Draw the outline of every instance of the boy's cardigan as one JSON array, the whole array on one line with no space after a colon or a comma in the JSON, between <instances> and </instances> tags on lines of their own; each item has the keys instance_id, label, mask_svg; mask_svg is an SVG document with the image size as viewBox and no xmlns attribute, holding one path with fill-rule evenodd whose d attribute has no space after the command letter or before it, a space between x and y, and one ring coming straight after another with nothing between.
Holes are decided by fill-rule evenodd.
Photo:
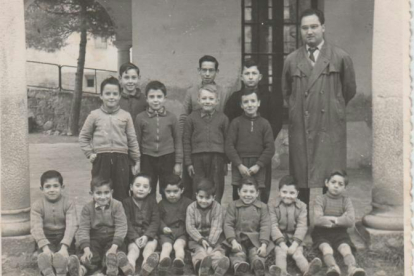
<instances>
[{"instance_id":1,"label":"boy's cardigan","mask_svg":"<svg viewBox=\"0 0 414 276\"><path fill-rule=\"evenodd\" d=\"M121 93L121 98L119 102L120 108L130 113L133 120L134 119L135 119L138 114L146 110L146 109L148 105L147 103L145 94L141 92L142 91L138 88L137 88L134 95L130 95L123 91Z\"/></svg>"},{"instance_id":2,"label":"boy's cardigan","mask_svg":"<svg viewBox=\"0 0 414 276\"><path fill-rule=\"evenodd\" d=\"M211 115L204 113L202 109L198 109L189 115L184 126L183 142L184 154L184 161L186 166L192 165L191 154L198 153L209 152L224 153L224 146L228 125L228 119L222 112L214 111Z\"/></svg>"},{"instance_id":3,"label":"boy's cardigan","mask_svg":"<svg viewBox=\"0 0 414 276\"><path fill-rule=\"evenodd\" d=\"M130 242L134 241L144 235L148 237L153 239L156 237L160 224L160 220L157 202L155 197L149 195L140 201L142 202L141 207L138 207L133 198L131 197L124 199L123 204L127 220L128 228L127 237Z\"/></svg>"},{"instance_id":4,"label":"boy's cardigan","mask_svg":"<svg viewBox=\"0 0 414 276\"><path fill-rule=\"evenodd\" d=\"M93 153L115 152L120 153L129 154L131 158L137 162L140 157L139 148L131 115L127 112L119 108L115 111L111 112L107 111L102 107L91 112L87 118L83 126L79 136L80 145L84 153L88 158Z\"/></svg>"},{"instance_id":5,"label":"boy's cardigan","mask_svg":"<svg viewBox=\"0 0 414 276\"><path fill-rule=\"evenodd\" d=\"M160 216L160 233L163 234L163 230L165 227L183 229L178 232L173 231L177 237L186 234L185 229L186 212L187 208L193 201L182 195L178 202L174 203L170 203L167 199L162 199L158 204Z\"/></svg>"},{"instance_id":6,"label":"boy's cardigan","mask_svg":"<svg viewBox=\"0 0 414 276\"><path fill-rule=\"evenodd\" d=\"M320 195L316 197L314 205L314 220L315 226L322 227L327 227L331 225L331 222L323 216L332 216L337 217L337 224L335 224L335 227L342 227L349 228L354 226L355 220L355 214L352 202L349 197L342 195L335 196L331 195L328 192L323 195Z\"/></svg>"},{"instance_id":7,"label":"boy's cardigan","mask_svg":"<svg viewBox=\"0 0 414 276\"><path fill-rule=\"evenodd\" d=\"M227 156L233 164L236 167L242 164L241 158L250 157L258 158L257 165L263 168L266 165L270 163L275 151L273 136L269 122L258 114L256 117L250 118L244 114L236 118L231 123L228 132L225 149Z\"/></svg>"},{"instance_id":8,"label":"boy's cardigan","mask_svg":"<svg viewBox=\"0 0 414 276\"><path fill-rule=\"evenodd\" d=\"M282 242L288 242L285 239L285 234L287 235L299 244L303 241L308 229L307 222L307 205L298 199L290 205L284 205L282 198L278 197L273 205L269 207L269 211L272 224L271 225L271 236L276 245Z\"/></svg>"},{"instance_id":9,"label":"boy's cardigan","mask_svg":"<svg viewBox=\"0 0 414 276\"><path fill-rule=\"evenodd\" d=\"M217 201L213 201L212 205L205 209L200 209L196 201L189 205L187 209L186 220L186 229L188 234L193 241L200 243L204 239L213 247L216 245L223 231L223 224L224 220L222 207Z\"/></svg>"},{"instance_id":10,"label":"boy's cardigan","mask_svg":"<svg viewBox=\"0 0 414 276\"><path fill-rule=\"evenodd\" d=\"M64 233L63 239L60 243L70 247L78 227L78 222L75 205L73 201L62 195L57 201L51 202L44 198L37 200L32 206L30 215L31 225L31 233L40 249L41 248L51 243L47 239L47 234Z\"/></svg>"},{"instance_id":11,"label":"boy's cardigan","mask_svg":"<svg viewBox=\"0 0 414 276\"><path fill-rule=\"evenodd\" d=\"M114 237L112 243L121 246L127 233L127 222L125 212L121 202L112 198L109 204L102 210L102 207L97 207L94 200L86 204L82 209L79 227L76 237L78 243L81 250L87 247L90 247L90 240L94 239Z\"/></svg>"},{"instance_id":12,"label":"boy's cardigan","mask_svg":"<svg viewBox=\"0 0 414 276\"><path fill-rule=\"evenodd\" d=\"M242 200L240 199L232 202L228 205L224 223L224 227L223 227L226 239L226 244L231 247L231 243L235 239L240 243L247 237L255 247L259 248L263 242L267 245L267 253L270 253L274 246L274 245L270 240L270 232L271 230L270 225L271 223L267 205L256 199L253 203L248 205L244 204Z\"/></svg>"},{"instance_id":13,"label":"boy's cardigan","mask_svg":"<svg viewBox=\"0 0 414 276\"><path fill-rule=\"evenodd\" d=\"M178 125L178 121L175 115L164 108L158 111L154 111L149 108L148 110L138 114L135 120L135 128L138 142L140 146L141 153L155 157L158 157L175 152L175 163L183 163L183 156L182 141Z\"/></svg>"}]
</instances>

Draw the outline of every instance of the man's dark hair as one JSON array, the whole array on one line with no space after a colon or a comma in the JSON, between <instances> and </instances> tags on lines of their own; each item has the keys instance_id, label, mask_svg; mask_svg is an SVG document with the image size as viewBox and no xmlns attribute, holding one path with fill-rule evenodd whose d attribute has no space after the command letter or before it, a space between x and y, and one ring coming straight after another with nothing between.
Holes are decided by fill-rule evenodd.
<instances>
[{"instance_id":1,"label":"man's dark hair","mask_svg":"<svg viewBox=\"0 0 414 276\"><path fill-rule=\"evenodd\" d=\"M123 73L128 71L132 69L136 70L138 77L140 74L140 70L135 64L128 62L126 63L125 63L120 66L119 73L120 77L122 78Z\"/></svg>"},{"instance_id":2,"label":"man's dark hair","mask_svg":"<svg viewBox=\"0 0 414 276\"><path fill-rule=\"evenodd\" d=\"M165 178L165 187L167 187L169 185L177 186L179 189L183 189L184 188L183 185L182 180L179 176L174 174L171 174Z\"/></svg>"},{"instance_id":3,"label":"man's dark hair","mask_svg":"<svg viewBox=\"0 0 414 276\"><path fill-rule=\"evenodd\" d=\"M260 65L256 60L252 59L246 59L244 62L242 69L242 73L243 73L244 67L249 68L255 66L256 66L260 73Z\"/></svg>"},{"instance_id":4,"label":"man's dark hair","mask_svg":"<svg viewBox=\"0 0 414 276\"><path fill-rule=\"evenodd\" d=\"M148 96L148 92L151 90L161 90L166 97L167 91L165 86L162 82L155 80L150 82L146 85L145 92L146 96Z\"/></svg>"},{"instance_id":5,"label":"man's dark hair","mask_svg":"<svg viewBox=\"0 0 414 276\"><path fill-rule=\"evenodd\" d=\"M100 91L101 96L106 85L110 84L113 85L117 85L119 89L120 92L121 90L121 86L118 79L114 77L111 76L111 77L105 79L101 84Z\"/></svg>"},{"instance_id":6,"label":"man's dark hair","mask_svg":"<svg viewBox=\"0 0 414 276\"><path fill-rule=\"evenodd\" d=\"M45 182L50 179L56 178L62 187L63 185L63 178L59 171L53 170L49 170L45 172L41 175L40 181L41 187L43 187Z\"/></svg>"},{"instance_id":7,"label":"man's dark hair","mask_svg":"<svg viewBox=\"0 0 414 276\"><path fill-rule=\"evenodd\" d=\"M111 190L113 189L113 183L111 179L109 178L105 178L98 176L94 177L93 177L90 184L91 188L92 193L93 192L95 188L101 187L107 185L108 185Z\"/></svg>"},{"instance_id":8,"label":"man's dark hair","mask_svg":"<svg viewBox=\"0 0 414 276\"><path fill-rule=\"evenodd\" d=\"M213 182L210 180L206 178L202 178L198 184L197 183L196 189L196 193L200 193L198 192L203 191L209 196L214 196L216 191L215 192L215 187Z\"/></svg>"},{"instance_id":9,"label":"man's dark hair","mask_svg":"<svg viewBox=\"0 0 414 276\"><path fill-rule=\"evenodd\" d=\"M208 55L205 55L199 59L199 68L201 68L203 62L214 62L215 64L215 69L218 70L219 64L216 58L212 56Z\"/></svg>"},{"instance_id":10,"label":"man's dark hair","mask_svg":"<svg viewBox=\"0 0 414 276\"><path fill-rule=\"evenodd\" d=\"M323 14L323 12L317 9L308 9L304 11L303 11L300 17L300 21L299 19L300 25L301 23L303 18L307 16L314 15L316 15L318 18L322 26L325 22L324 12Z\"/></svg>"}]
</instances>

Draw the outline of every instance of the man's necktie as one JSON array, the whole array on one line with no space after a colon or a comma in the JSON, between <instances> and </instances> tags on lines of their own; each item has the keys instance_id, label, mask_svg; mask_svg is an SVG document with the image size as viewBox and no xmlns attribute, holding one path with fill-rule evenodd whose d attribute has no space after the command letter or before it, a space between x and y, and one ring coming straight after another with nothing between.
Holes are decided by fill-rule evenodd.
<instances>
[{"instance_id":1,"label":"man's necktie","mask_svg":"<svg viewBox=\"0 0 414 276\"><path fill-rule=\"evenodd\" d=\"M316 62L315 59L314 52L319 49L316 47L314 48L310 48L308 49L309 53L309 57L311 61L315 63Z\"/></svg>"}]
</instances>

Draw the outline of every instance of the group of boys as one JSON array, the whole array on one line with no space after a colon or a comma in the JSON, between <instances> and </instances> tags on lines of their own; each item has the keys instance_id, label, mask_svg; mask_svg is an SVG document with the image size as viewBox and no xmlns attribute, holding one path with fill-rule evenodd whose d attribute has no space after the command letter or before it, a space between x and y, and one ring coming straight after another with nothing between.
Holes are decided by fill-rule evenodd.
<instances>
[{"instance_id":1,"label":"group of boys","mask_svg":"<svg viewBox=\"0 0 414 276\"><path fill-rule=\"evenodd\" d=\"M184 274L184 258L186 245L190 249L195 270L200 276L208 276L211 268L217 276L224 275L231 265L236 275L242 275L252 269L256 275L265 275L265 258L275 247L276 265L269 268L271 275L287 275L286 256L291 255L304 275L312 275L320 270L321 262L317 257L309 263L303 254L302 242L307 232L306 205L297 199L298 189L293 178L287 176L281 180L279 189L280 195L274 206L266 206L270 191L265 184L265 175L275 151L272 126L259 112L263 95L258 92L257 87L261 77L258 65L248 60L243 67L242 78L246 88L240 96L238 106L240 115L230 120L218 107L225 96L214 82L205 83L199 87L197 98L198 107L185 117L182 131L176 116L167 110L164 105L167 92L165 85L158 81L149 81L144 94L139 90L139 68L130 62L120 67L120 80L112 77L102 81L101 89L102 106L88 116L79 136L81 148L92 164L91 194L94 199L82 208L79 226L73 202L60 193L64 187L62 176L57 171L48 171L41 176L41 189L45 196L32 206L32 233L39 247L38 264L43 275L84 275L105 268L108 276L118 275L119 268L125 275L134 275L136 262L142 251L143 261L140 275L149 275L157 266L160 275L169 275L170 266L177 275ZM328 267L327 275L340 275L340 271L334 260L332 247L343 254L349 275L360 276L366 273L358 267L352 254L353 245L346 231L355 222L351 200L342 194L347 184L347 175L342 172L334 172L325 182L328 192L315 201L315 229L312 235L314 243L322 251L324 260ZM220 203L224 192L224 177L228 161L232 163L233 200L224 216ZM183 167L193 179L191 199L183 196L185 190L180 176ZM218 70L218 62L214 57L204 56L199 60L200 70ZM162 199L158 204L155 195L158 181ZM73 242L76 233L76 252ZM162 253L157 253L158 243ZM173 249L176 257L171 259ZM209 76L209 72L204 72L204 77Z\"/></svg>"}]
</instances>

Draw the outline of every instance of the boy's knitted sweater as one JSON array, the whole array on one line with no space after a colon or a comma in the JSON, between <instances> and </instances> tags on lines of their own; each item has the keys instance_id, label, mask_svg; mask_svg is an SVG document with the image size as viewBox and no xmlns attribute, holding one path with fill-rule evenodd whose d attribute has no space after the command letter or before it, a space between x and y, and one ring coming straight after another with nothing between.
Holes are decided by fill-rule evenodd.
<instances>
[{"instance_id":1,"label":"boy's knitted sweater","mask_svg":"<svg viewBox=\"0 0 414 276\"><path fill-rule=\"evenodd\" d=\"M332 223L324 216L330 216L337 217L337 222L333 227L347 227L345 228L353 227L355 222L355 214L352 202L349 197L342 195L336 196L330 195L328 192L323 195L320 195L316 197L314 205L314 216L315 226L326 227Z\"/></svg>"}]
</instances>

